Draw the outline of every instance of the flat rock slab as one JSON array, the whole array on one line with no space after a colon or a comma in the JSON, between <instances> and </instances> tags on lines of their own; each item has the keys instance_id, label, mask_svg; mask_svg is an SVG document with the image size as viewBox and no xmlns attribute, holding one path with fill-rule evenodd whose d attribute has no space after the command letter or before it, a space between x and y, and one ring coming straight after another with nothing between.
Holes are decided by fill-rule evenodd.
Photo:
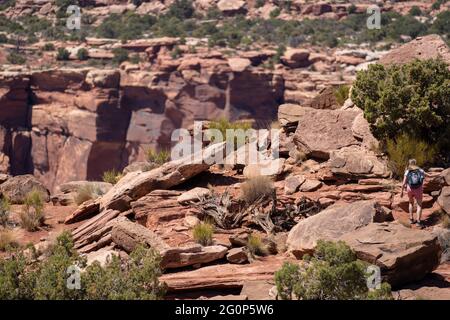
<instances>
[{"instance_id":1,"label":"flat rock slab","mask_svg":"<svg viewBox=\"0 0 450 320\"><path fill-rule=\"evenodd\" d=\"M271 256L250 264L244 265L226 264L204 267L193 271L189 271L165 274L160 277L160 281L166 283L168 287L168 292L175 292L196 290L203 289L215 289L238 288L242 288L245 282L259 280L268 281L273 280L274 273L281 268L282 264L288 260L284 257L275 257Z\"/></svg>"},{"instance_id":2,"label":"flat rock slab","mask_svg":"<svg viewBox=\"0 0 450 320\"><path fill-rule=\"evenodd\" d=\"M380 267L383 278L394 287L422 279L426 275L438 267L440 260L441 250L437 236L427 231L407 228L398 223L373 223L341 236L339 239L345 241L356 253L359 259L363 260L376 265Z\"/></svg>"},{"instance_id":3,"label":"flat rock slab","mask_svg":"<svg viewBox=\"0 0 450 320\"><path fill-rule=\"evenodd\" d=\"M376 201L369 200L367 201L359 201L349 204L337 204L330 207L309 218L300 221L289 233L287 240L288 250L298 257L304 254L313 252L318 240L335 240L341 236L373 222L381 222L393 220L392 214L385 211Z\"/></svg>"}]
</instances>

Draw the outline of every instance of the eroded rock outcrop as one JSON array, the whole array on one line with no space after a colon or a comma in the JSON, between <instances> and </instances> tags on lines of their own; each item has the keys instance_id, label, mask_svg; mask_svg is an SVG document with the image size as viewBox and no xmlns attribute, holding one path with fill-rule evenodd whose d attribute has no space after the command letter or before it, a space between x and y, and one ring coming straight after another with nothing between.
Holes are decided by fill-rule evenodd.
<instances>
[{"instance_id":1,"label":"eroded rock outcrop","mask_svg":"<svg viewBox=\"0 0 450 320\"><path fill-rule=\"evenodd\" d=\"M420 280L427 274L431 272L439 265L441 252L437 236L429 232L407 228L398 223L373 223L346 234L339 238L346 242L356 253L359 259L363 260L381 267L382 277L394 287L413 281Z\"/></svg>"},{"instance_id":2,"label":"eroded rock outcrop","mask_svg":"<svg viewBox=\"0 0 450 320\"><path fill-rule=\"evenodd\" d=\"M367 201L359 201L349 204L345 204L335 205L326 209L315 215L299 222L290 232L287 239L287 245L289 250L296 256L302 256L303 254L313 252L318 240L328 240L333 241L345 234L353 231L372 222L380 222L389 221L393 219L392 215L380 206L376 201L369 200Z\"/></svg>"}]
</instances>

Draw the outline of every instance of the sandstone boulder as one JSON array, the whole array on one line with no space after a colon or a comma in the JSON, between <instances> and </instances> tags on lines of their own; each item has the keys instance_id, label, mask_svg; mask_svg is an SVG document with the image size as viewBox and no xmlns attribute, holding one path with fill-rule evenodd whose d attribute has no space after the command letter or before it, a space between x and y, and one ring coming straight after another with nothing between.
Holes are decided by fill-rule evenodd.
<instances>
[{"instance_id":1,"label":"sandstone boulder","mask_svg":"<svg viewBox=\"0 0 450 320\"><path fill-rule=\"evenodd\" d=\"M284 190L285 194L292 194L296 192L300 186L304 183L306 179L304 176L300 175L293 175L295 176L290 176L285 179L285 183Z\"/></svg>"},{"instance_id":2,"label":"sandstone boulder","mask_svg":"<svg viewBox=\"0 0 450 320\"><path fill-rule=\"evenodd\" d=\"M358 147L350 147L346 148L343 148L339 150L334 150L330 152L330 160L323 166L330 170L331 178L349 178L353 179L368 178L386 178L390 176L390 171L385 160L379 158L369 151Z\"/></svg>"},{"instance_id":3,"label":"sandstone boulder","mask_svg":"<svg viewBox=\"0 0 450 320\"><path fill-rule=\"evenodd\" d=\"M245 13L246 11L246 2L242 0L220 0L217 4L217 8L222 12L226 14L230 14Z\"/></svg>"},{"instance_id":4,"label":"sandstone boulder","mask_svg":"<svg viewBox=\"0 0 450 320\"><path fill-rule=\"evenodd\" d=\"M396 49L392 50L387 54L382 57L379 61L380 63L385 65L396 64L405 64L417 59L425 60L434 58L435 59L439 57L448 63L450 63L450 50L443 39L438 35L433 34L427 36L419 37Z\"/></svg>"},{"instance_id":5,"label":"sandstone boulder","mask_svg":"<svg viewBox=\"0 0 450 320\"><path fill-rule=\"evenodd\" d=\"M425 275L431 272L439 265L441 252L440 246L437 237L427 231L407 228L398 223L373 223L341 236L340 239L346 242L356 253L359 259L363 260L376 265L380 267L382 276L390 284L395 287L402 285L406 283L422 279Z\"/></svg>"},{"instance_id":6,"label":"sandstone boulder","mask_svg":"<svg viewBox=\"0 0 450 320\"><path fill-rule=\"evenodd\" d=\"M310 192L318 190L322 185L322 182L317 180L311 179L306 179L306 181L303 181L305 182L301 184L300 189L301 192Z\"/></svg>"},{"instance_id":7,"label":"sandstone boulder","mask_svg":"<svg viewBox=\"0 0 450 320\"><path fill-rule=\"evenodd\" d=\"M381 222L393 220L392 214L387 212L375 201L369 200L367 201L360 201L349 204L337 204L330 207L309 218L300 221L290 232L287 239L288 250L298 257L304 254L313 252L318 240L335 240L345 234L353 231L372 222Z\"/></svg>"},{"instance_id":8,"label":"sandstone boulder","mask_svg":"<svg viewBox=\"0 0 450 320\"><path fill-rule=\"evenodd\" d=\"M351 146L360 145L360 141L355 138L352 131L352 126L356 116L361 112L353 110L325 110L309 108L305 107L305 113L299 118L297 128L295 132L294 141L298 148L306 154L312 157L322 159L329 159L331 151Z\"/></svg>"},{"instance_id":9,"label":"sandstone boulder","mask_svg":"<svg viewBox=\"0 0 450 320\"><path fill-rule=\"evenodd\" d=\"M229 262L235 264L243 264L248 262L248 254L244 247L239 247L241 248L233 248L229 250L226 257Z\"/></svg>"},{"instance_id":10,"label":"sandstone boulder","mask_svg":"<svg viewBox=\"0 0 450 320\"><path fill-rule=\"evenodd\" d=\"M181 194L177 199L178 203L183 204L187 204L191 202L199 201L199 197L207 197L211 195L211 191L210 190L206 188L197 187Z\"/></svg>"},{"instance_id":11,"label":"sandstone boulder","mask_svg":"<svg viewBox=\"0 0 450 320\"><path fill-rule=\"evenodd\" d=\"M309 60L309 56L310 54L308 50L302 49L288 48L281 59L281 62L285 65L291 68L297 68L306 67L310 65L311 63Z\"/></svg>"},{"instance_id":12,"label":"sandstone boulder","mask_svg":"<svg viewBox=\"0 0 450 320\"><path fill-rule=\"evenodd\" d=\"M438 198L437 201L440 207L448 214L450 214L450 186L447 186L442 189L441 193Z\"/></svg>"},{"instance_id":13,"label":"sandstone boulder","mask_svg":"<svg viewBox=\"0 0 450 320\"><path fill-rule=\"evenodd\" d=\"M34 190L38 191L43 195L44 201L48 202L50 198L50 193L46 187L32 175L18 175L10 178L0 185L0 193L4 196L8 198L12 203L23 203L27 194Z\"/></svg>"},{"instance_id":14,"label":"sandstone boulder","mask_svg":"<svg viewBox=\"0 0 450 320\"><path fill-rule=\"evenodd\" d=\"M242 72L246 69L251 66L251 62L249 59L243 58L229 58L228 61L228 63L230 67L233 72Z\"/></svg>"},{"instance_id":15,"label":"sandstone boulder","mask_svg":"<svg viewBox=\"0 0 450 320\"><path fill-rule=\"evenodd\" d=\"M444 181L447 186L450 186L450 168L448 168L446 169L441 172L441 176L443 177Z\"/></svg>"}]
</instances>

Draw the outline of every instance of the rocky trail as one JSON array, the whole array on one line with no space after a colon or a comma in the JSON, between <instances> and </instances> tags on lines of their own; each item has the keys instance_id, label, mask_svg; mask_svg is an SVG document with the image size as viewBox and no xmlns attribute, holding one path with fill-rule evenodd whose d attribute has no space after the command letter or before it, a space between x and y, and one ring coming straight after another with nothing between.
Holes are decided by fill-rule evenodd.
<instances>
[{"instance_id":1,"label":"rocky trail","mask_svg":"<svg viewBox=\"0 0 450 320\"><path fill-rule=\"evenodd\" d=\"M389 65L439 57L450 64L450 49L440 35L426 35L389 51L356 47L344 50L315 47L286 49L275 66L268 68L267 63L279 53L275 48L266 46L253 50L211 48L201 42L194 53L190 45L199 39L171 37L117 41L95 38L65 43L70 52L71 67L43 68L46 57L53 60L55 52L46 52L35 68L8 66L0 68L0 194L12 202L9 226L20 245L32 244L40 253L53 244L56 236L66 229L72 235L75 248L91 265L95 260L104 265L113 255L125 262L140 244L153 249L160 255L163 272L159 280L167 285L167 299L195 299L264 300L279 299L273 276L285 262L300 264L304 255L314 253L319 240L344 241L361 260L379 267L382 278L392 286L394 299L450 299L450 230L442 221L450 216L450 168L428 167L424 185L423 214L424 230L408 222L408 196L401 197L401 182L394 178L391 166L362 111L352 100L347 92L344 101L338 101L337 89L347 86L350 91L357 72L374 63ZM149 150L165 150L173 147L172 132L183 127L195 139L194 121L204 121L200 136L216 120L224 118L250 123L254 130L279 129L279 157L270 152L275 140L262 141L248 140L241 148L229 150L224 142L202 141L203 148L195 154L158 163L148 159ZM31 233L18 226L27 194L37 190L44 196L44 224ZM253 17L267 17L273 9L273 2L258 8L243 1L197 1L194 5L204 11L214 2L225 15L240 13ZM295 1L297 9L281 13L283 19L326 16L337 19L346 15L348 5L313 4L305 6ZM167 10L167 1L145 2L137 6L114 1L90 9L100 20L112 11L145 13ZM123 62L118 66L102 68L81 63L75 54L81 45L91 58L111 60L114 48L126 49L142 58L139 63ZM54 15L52 1L17 1L6 13L10 17L21 17L28 14ZM268 171L267 180L257 182L258 188L267 183L271 190L251 201L245 197L246 184ZM259 163L222 164L216 157L238 157L255 151L263 160ZM202 244L195 236L195 228L205 221L215 224L211 241ZM410 11L410 2L388 5L385 10ZM111 169L118 170L114 183L101 181L103 174ZM358 2L355 10L364 11L368 4ZM41 42L28 46L29 51L40 49ZM257 250L250 246L256 237L259 241ZM90 194L80 201L82 190ZM202 161L193 161L198 154Z\"/></svg>"}]
</instances>

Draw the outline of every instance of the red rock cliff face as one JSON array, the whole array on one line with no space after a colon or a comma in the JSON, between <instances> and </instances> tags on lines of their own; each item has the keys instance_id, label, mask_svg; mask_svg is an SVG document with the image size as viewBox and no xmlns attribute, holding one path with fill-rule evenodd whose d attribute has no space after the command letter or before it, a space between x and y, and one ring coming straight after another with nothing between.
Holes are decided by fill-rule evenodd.
<instances>
[{"instance_id":1,"label":"red rock cliff face","mask_svg":"<svg viewBox=\"0 0 450 320\"><path fill-rule=\"evenodd\" d=\"M0 171L14 174L33 173L51 189L64 182L83 179L99 179L104 171L114 168L119 169L136 160L142 160L148 148L165 148L169 146L172 131L177 128L191 126L194 120L216 119L221 116L235 118L245 117L268 120L275 117L278 104L282 103L284 86L282 77L271 71L247 67L234 72L225 59L198 58L179 61L161 61L156 70L142 71L137 66L123 65L121 70L77 69L64 69L18 73L0 73Z\"/></svg>"}]
</instances>

